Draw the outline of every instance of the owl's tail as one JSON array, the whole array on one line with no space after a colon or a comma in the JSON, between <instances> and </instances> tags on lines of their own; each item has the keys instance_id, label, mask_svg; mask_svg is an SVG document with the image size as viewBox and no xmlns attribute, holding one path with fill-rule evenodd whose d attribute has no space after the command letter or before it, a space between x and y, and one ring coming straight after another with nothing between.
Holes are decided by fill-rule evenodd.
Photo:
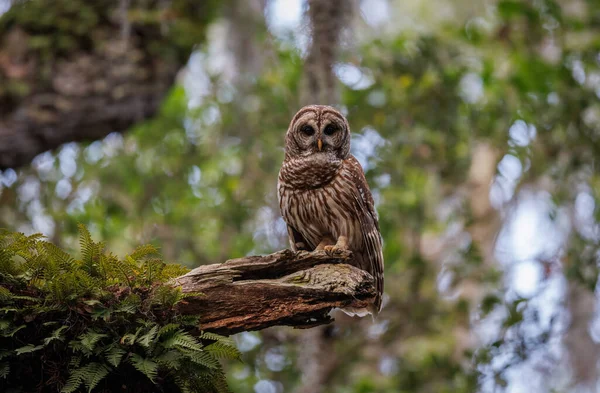
<instances>
[{"instance_id":1,"label":"owl's tail","mask_svg":"<svg viewBox=\"0 0 600 393\"><path fill-rule=\"evenodd\" d=\"M348 307L341 309L344 313L350 316L355 317L353 316L364 317L370 315L375 319L380 311L381 299L378 295L375 303L371 304L366 308L362 308Z\"/></svg>"}]
</instances>

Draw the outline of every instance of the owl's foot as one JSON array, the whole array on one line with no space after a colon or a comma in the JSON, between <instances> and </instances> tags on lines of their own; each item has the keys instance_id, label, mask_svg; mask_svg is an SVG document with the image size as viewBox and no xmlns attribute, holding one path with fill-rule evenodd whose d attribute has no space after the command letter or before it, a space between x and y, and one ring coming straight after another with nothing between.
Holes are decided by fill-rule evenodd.
<instances>
[{"instance_id":1,"label":"owl's foot","mask_svg":"<svg viewBox=\"0 0 600 393\"><path fill-rule=\"evenodd\" d=\"M338 242L334 245L327 245L323 247L323 250L327 252L327 253L334 254L337 252L345 250L349 249L348 248L348 240L346 236L340 236L337 241Z\"/></svg>"},{"instance_id":2,"label":"owl's foot","mask_svg":"<svg viewBox=\"0 0 600 393\"><path fill-rule=\"evenodd\" d=\"M326 249L326 247L330 247L330 246L334 245L334 241L331 237L325 236L317 246L315 249L315 251L321 251Z\"/></svg>"},{"instance_id":3,"label":"owl's foot","mask_svg":"<svg viewBox=\"0 0 600 393\"><path fill-rule=\"evenodd\" d=\"M304 242L296 242L294 245L293 250L296 251L308 251L309 249Z\"/></svg>"}]
</instances>

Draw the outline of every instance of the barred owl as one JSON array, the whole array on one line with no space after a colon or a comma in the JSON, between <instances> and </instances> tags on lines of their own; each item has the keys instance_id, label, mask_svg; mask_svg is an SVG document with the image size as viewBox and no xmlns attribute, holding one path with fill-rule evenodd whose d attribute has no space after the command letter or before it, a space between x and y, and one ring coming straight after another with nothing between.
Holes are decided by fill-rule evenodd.
<instances>
[{"instance_id":1,"label":"barred owl","mask_svg":"<svg viewBox=\"0 0 600 393\"><path fill-rule=\"evenodd\" d=\"M281 212L287 227L292 250L333 250L337 248L352 250L354 257L354 265L368 272L374 277L377 295L369 310L344 310L356 314L379 313L383 291L383 268L382 239L380 234L377 214L374 207L373 199L360 163L350 152L350 132L348 122L340 112L329 106L311 105L299 110L293 118L287 131L285 142L285 156L278 178L278 195Z\"/></svg>"}]
</instances>

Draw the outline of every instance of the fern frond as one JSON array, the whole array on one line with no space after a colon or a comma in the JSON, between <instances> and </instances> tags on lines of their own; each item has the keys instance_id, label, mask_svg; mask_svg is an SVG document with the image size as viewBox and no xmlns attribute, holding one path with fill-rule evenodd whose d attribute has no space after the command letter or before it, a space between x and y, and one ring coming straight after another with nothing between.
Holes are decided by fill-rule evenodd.
<instances>
[{"instance_id":1,"label":"fern frond","mask_svg":"<svg viewBox=\"0 0 600 393\"><path fill-rule=\"evenodd\" d=\"M31 344L28 344L28 345L15 349L16 356L17 355L19 355L34 352L44 348L43 347L43 345L39 345L35 346Z\"/></svg>"},{"instance_id":2,"label":"fern frond","mask_svg":"<svg viewBox=\"0 0 600 393\"><path fill-rule=\"evenodd\" d=\"M75 355L71 357L69 361L69 367L70 369L74 369L79 368L83 359L82 355Z\"/></svg>"},{"instance_id":3,"label":"fern frond","mask_svg":"<svg viewBox=\"0 0 600 393\"><path fill-rule=\"evenodd\" d=\"M229 345L221 341L217 341L205 347L205 350L214 356L221 359L228 359L241 360L241 354L235 346Z\"/></svg>"},{"instance_id":4,"label":"fern frond","mask_svg":"<svg viewBox=\"0 0 600 393\"><path fill-rule=\"evenodd\" d=\"M66 252L52 243L48 242L44 242L43 246L48 256L54 260L58 264L61 269L69 269L73 267L75 263L74 258Z\"/></svg>"},{"instance_id":5,"label":"fern frond","mask_svg":"<svg viewBox=\"0 0 600 393\"><path fill-rule=\"evenodd\" d=\"M213 387L215 392L218 393L231 393L231 391L228 386L226 378L223 372L216 372L211 374L210 373L208 380Z\"/></svg>"},{"instance_id":6,"label":"fern frond","mask_svg":"<svg viewBox=\"0 0 600 393\"><path fill-rule=\"evenodd\" d=\"M158 332L158 327L155 323L154 326L145 334L139 337L136 341L138 343L144 347L146 348L150 348L157 336Z\"/></svg>"},{"instance_id":7,"label":"fern frond","mask_svg":"<svg viewBox=\"0 0 600 393\"><path fill-rule=\"evenodd\" d=\"M157 256L159 253L158 249L154 246L150 244L145 244L147 245L138 246L129 256L133 259L137 261L143 260L145 258L149 256Z\"/></svg>"},{"instance_id":8,"label":"fern frond","mask_svg":"<svg viewBox=\"0 0 600 393\"><path fill-rule=\"evenodd\" d=\"M179 330L171 336L162 342L163 346L168 349L175 348L183 348L198 351L202 350L202 345L192 336L188 333L181 330Z\"/></svg>"},{"instance_id":9,"label":"fern frond","mask_svg":"<svg viewBox=\"0 0 600 393\"><path fill-rule=\"evenodd\" d=\"M198 337L201 339L205 339L210 340L219 341L232 346L235 344L231 338L214 333L210 332L207 332L203 331Z\"/></svg>"},{"instance_id":10,"label":"fern frond","mask_svg":"<svg viewBox=\"0 0 600 393\"><path fill-rule=\"evenodd\" d=\"M109 348L105 350L105 357L109 364L110 364L116 368L117 367L118 367L121 362L123 357L127 352L121 348L117 345L113 345L109 347Z\"/></svg>"},{"instance_id":11,"label":"fern frond","mask_svg":"<svg viewBox=\"0 0 600 393\"><path fill-rule=\"evenodd\" d=\"M0 379L6 379L10 373L10 364L7 362L2 362L4 363L0 363Z\"/></svg>"},{"instance_id":12,"label":"fern frond","mask_svg":"<svg viewBox=\"0 0 600 393\"><path fill-rule=\"evenodd\" d=\"M80 223L77 225L79 234L79 242L81 250L83 262L88 263L93 259L94 243L90 233L86 226Z\"/></svg>"},{"instance_id":13,"label":"fern frond","mask_svg":"<svg viewBox=\"0 0 600 393\"><path fill-rule=\"evenodd\" d=\"M133 366L135 368L142 373L149 379L154 383L158 372L158 364L150 359L144 358L137 354L133 354L129 359L130 362Z\"/></svg>"},{"instance_id":14,"label":"fern frond","mask_svg":"<svg viewBox=\"0 0 600 393\"><path fill-rule=\"evenodd\" d=\"M72 393L78 390L83 380L83 376L85 372L85 366L71 371L66 383L61 390L61 393Z\"/></svg>"},{"instance_id":15,"label":"fern frond","mask_svg":"<svg viewBox=\"0 0 600 393\"><path fill-rule=\"evenodd\" d=\"M206 351L182 351L189 359L198 365L211 369L220 369L221 366L217 358L210 353Z\"/></svg>"},{"instance_id":16,"label":"fern frond","mask_svg":"<svg viewBox=\"0 0 600 393\"><path fill-rule=\"evenodd\" d=\"M178 350L170 350L163 353L154 359L159 363L159 364L169 369L178 370L180 366L180 362L185 359L185 355Z\"/></svg>"},{"instance_id":17,"label":"fern frond","mask_svg":"<svg viewBox=\"0 0 600 393\"><path fill-rule=\"evenodd\" d=\"M78 337L78 340L75 340L70 343L71 348L76 351L80 351L85 354L89 354L93 353L94 349L99 341L103 338L108 337L108 334L103 334L90 330L83 334Z\"/></svg>"},{"instance_id":18,"label":"fern frond","mask_svg":"<svg viewBox=\"0 0 600 393\"><path fill-rule=\"evenodd\" d=\"M183 326L190 327L196 327L199 325L200 317L195 315L180 315L175 321Z\"/></svg>"},{"instance_id":19,"label":"fern frond","mask_svg":"<svg viewBox=\"0 0 600 393\"><path fill-rule=\"evenodd\" d=\"M162 281L167 281L174 278L178 277L187 273L191 270L181 265L173 264L168 264L163 267L159 279Z\"/></svg>"},{"instance_id":20,"label":"fern frond","mask_svg":"<svg viewBox=\"0 0 600 393\"><path fill-rule=\"evenodd\" d=\"M124 298L115 309L116 312L134 313L141 304L141 298L136 294L131 294Z\"/></svg>"},{"instance_id":21,"label":"fern frond","mask_svg":"<svg viewBox=\"0 0 600 393\"><path fill-rule=\"evenodd\" d=\"M2 286L0 286L0 302L4 303L2 304L7 304L7 302L11 301L13 297L13 295L11 291L9 289Z\"/></svg>"},{"instance_id":22,"label":"fern frond","mask_svg":"<svg viewBox=\"0 0 600 393\"><path fill-rule=\"evenodd\" d=\"M159 330L158 334L161 338L166 335L174 332L180 328L182 326L179 324L174 323L170 323L166 325L165 325Z\"/></svg>"},{"instance_id":23,"label":"fern frond","mask_svg":"<svg viewBox=\"0 0 600 393\"><path fill-rule=\"evenodd\" d=\"M4 332L0 334L0 336L5 337L13 337L15 333L16 333L22 329L26 328L26 325L19 325L21 326L11 327L10 327L6 329L0 329L0 330L4 330Z\"/></svg>"},{"instance_id":24,"label":"fern frond","mask_svg":"<svg viewBox=\"0 0 600 393\"><path fill-rule=\"evenodd\" d=\"M63 337L62 332L67 329L68 329L68 326L64 325L53 331L49 337L47 337L43 340L44 344L44 346L48 345L49 343L55 340L63 341L64 339L64 335Z\"/></svg>"},{"instance_id":25,"label":"fern frond","mask_svg":"<svg viewBox=\"0 0 600 393\"><path fill-rule=\"evenodd\" d=\"M100 363L94 362L84 367L82 377L84 384L87 388L89 393L97 386L100 381L106 377L109 373L109 369L104 365Z\"/></svg>"}]
</instances>

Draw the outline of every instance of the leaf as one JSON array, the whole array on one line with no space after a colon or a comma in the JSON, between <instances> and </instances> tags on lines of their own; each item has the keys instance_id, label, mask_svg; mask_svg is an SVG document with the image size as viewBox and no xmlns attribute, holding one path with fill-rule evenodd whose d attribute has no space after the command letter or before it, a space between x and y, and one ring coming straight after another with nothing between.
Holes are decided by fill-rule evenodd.
<instances>
[{"instance_id":1,"label":"leaf","mask_svg":"<svg viewBox=\"0 0 600 393\"><path fill-rule=\"evenodd\" d=\"M15 349L16 356L17 355L19 355L34 352L44 348L44 346L42 345L35 346L31 344L28 344L28 345Z\"/></svg>"},{"instance_id":2,"label":"leaf","mask_svg":"<svg viewBox=\"0 0 600 393\"><path fill-rule=\"evenodd\" d=\"M3 337L13 337L15 333L16 333L22 329L26 328L26 325L20 325L20 326L12 328L12 329L7 331L7 332L2 334ZM4 330L3 328L2 330Z\"/></svg>"},{"instance_id":3,"label":"leaf","mask_svg":"<svg viewBox=\"0 0 600 393\"><path fill-rule=\"evenodd\" d=\"M220 369L221 365L216 357L212 354L206 351L202 350L203 351L186 351L184 352L190 360L197 364L207 368L214 369Z\"/></svg>"},{"instance_id":4,"label":"leaf","mask_svg":"<svg viewBox=\"0 0 600 393\"><path fill-rule=\"evenodd\" d=\"M161 337L162 337L175 331L179 329L181 325L173 323L171 323L164 325L159 331L158 335Z\"/></svg>"},{"instance_id":5,"label":"leaf","mask_svg":"<svg viewBox=\"0 0 600 393\"><path fill-rule=\"evenodd\" d=\"M51 342L55 340L63 341L64 338L61 333L69 327L65 325L53 331L51 335L43 340L44 344L44 345L48 345Z\"/></svg>"},{"instance_id":6,"label":"leaf","mask_svg":"<svg viewBox=\"0 0 600 393\"><path fill-rule=\"evenodd\" d=\"M105 352L105 356L107 360L111 365L115 367L115 368L119 366L123 357L126 353L126 351L116 345L109 347Z\"/></svg>"},{"instance_id":7,"label":"leaf","mask_svg":"<svg viewBox=\"0 0 600 393\"><path fill-rule=\"evenodd\" d=\"M85 370L82 377L84 383L88 389L88 393L89 393L97 386L99 382L107 376L110 370L104 365L100 363L95 362L89 364L84 368Z\"/></svg>"},{"instance_id":8,"label":"leaf","mask_svg":"<svg viewBox=\"0 0 600 393\"><path fill-rule=\"evenodd\" d=\"M83 371L85 367L83 367L72 371L66 383L61 390L61 393L72 393L76 391L82 383L83 375Z\"/></svg>"},{"instance_id":9,"label":"leaf","mask_svg":"<svg viewBox=\"0 0 600 393\"><path fill-rule=\"evenodd\" d=\"M233 346L234 344L233 340L231 338L217 334L210 332L202 332L199 336L200 339L204 339L218 341L225 343L225 344Z\"/></svg>"},{"instance_id":10,"label":"leaf","mask_svg":"<svg viewBox=\"0 0 600 393\"><path fill-rule=\"evenodd\" d=\"M211 344L205 347L205 350L213 355L218 358L223 359L234 359L238 360L242 357L240 353L236 347L229 345L220 341Z\"/></svg>"},{"instance_id":11,"label":"leaf","mask_svg":"<svg viewBox=\"0 0 600 393\"><path fill-rule=\"evenodd\" d=\"M202 349L202 345L198 342L196 338L181 330L179 330L172 336L167 339L163 342L163 346L168 349L171 348L184 348L198 351Z\"/></svg>"},{"instance_id":12,"label":"leaf","mask_svg":"<svg viewBox=\"0 0 600 393\"><path fill-rule=\"evenodd\" d=\"M134 260L140 260L148 256L153 255L157 255L158 253L158 249L152 245L148 244L140 246L138 246L130 255L130 257Z\"/></svg>"},{"instance_id":13,"label":"leaf","mask_svg":"<svg viewBox=\"0 0 600 393\"><path fill-rule=\"evenodd\" d=\"M80 341L82 346L90 352L92 352L95 346L98 342L100 340L105 337L109 336L105 334L101 334L94 331L88 331L88 332L82 335Z\"/></svg>"},{"instance_id":14,"label":"leaf","mask_svg":"<svg viewBox=\"0 0 600 393\"><path fill-rule=\"evenodd\" d=\"M137 342L141 345L146 348L149 348L150 346L157 336L158 330L158 326L154 325L150 330L149 332L143 335L137 339Z\"/></svg>"},{"instance_id":15,"label":"leaf","mask_svg":"<svg viewBox=\"0 0 600 393\"><path fill-rule=\"evenodd\" d=\"M0 378L6 379L8 376L10 372L10 364L6 362L2 363L0 363Z\"/></svg>"},{"instance_id":16,"label":"leaf","mask_svg":"<svg viewBox=\"0 0 600 393\"><path fill-rule=\"evenodd\" d=\"M49 256L57 262L61 268L66 269L70 268L74 265L75 259L66 252L52 243L48 242L44 242L43 245L47 252Z\"/></svg>"},{"instance_id":17,"label":"leaf","mask_svg":"<svg viewBox=\"0 0 600 393\"><path fill-rule=\"evenodd\" d=\"M128 333L123 336L122 337L120 341L121 344L129 345L133 345L136 341L137 337L142 330L142 328L138 328L134 334L132 333Z\"/></svg>"},{"instance_id":18,"label":"leaf","mask_svg":"<svg viewBox=\"0 0 600 393\"><path fill-rule=\"evenodd\" d=\"M79 237L79 241L84 262L89 263L93 257L93 252L94 244L89 231L84 224L78 223Z\"/></svg>"},{"instance_id":19,"label":"leaf","mask_svg":"<svg viewBox=\"0 0 600 393\"><path fill-rule=\"evenodd\" d=\"M177 370L180 366L180 361L186 356L178 350L170 350L163 353L155 359L157 362L171 369Z\"/></svg>"},{"instance_id":20,"label":"leaf","mask_svg":"<svg viewBox=\"0 0 600 393\"><path fill-rule=\"evenodd\" d=\"M13 295L12 292L8 289L2 286L0 286L0 301L3 302L7 302L12 299Z\"/></svg>"},{"instance_id":21,"label":"leaf","mask_svg":"<svg viewBox=\"0 0 600 393\"><path fill-rule=\"evenodd\" d=\"M144 358L137 354L133 354L129 359L130 363L139 371L142 373L154 383L154 379L156 378L158 369L158 364L155 362L146 358Z\"/></svg>"}]
</instances>

